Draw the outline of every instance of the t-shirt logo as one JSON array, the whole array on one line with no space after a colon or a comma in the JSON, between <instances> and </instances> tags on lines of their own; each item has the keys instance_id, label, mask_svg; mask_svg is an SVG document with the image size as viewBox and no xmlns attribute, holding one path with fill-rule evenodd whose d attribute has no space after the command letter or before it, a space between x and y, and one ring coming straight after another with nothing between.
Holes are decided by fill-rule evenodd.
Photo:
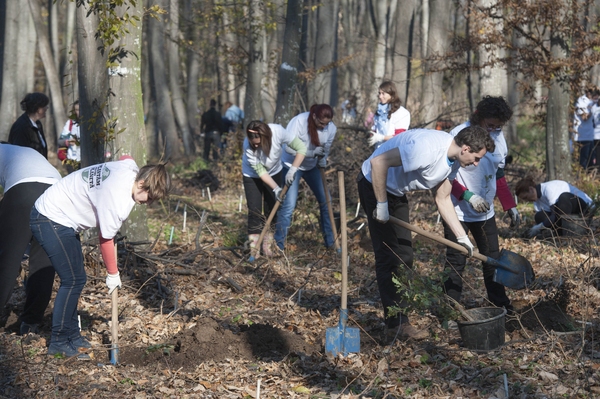
<instances>
[{"instance_id":1,"label":"t-shirt logo","mask_svg":"<svg viewBox=\"0 0 600 399\"><path fill-rule=\"evenodd\" d=\"M110 174L110 170L102 165L96 165L98 166L91 167L83 171L82 175L82 179L87 183L90 189L100 185L100 183L108 178Z\"/></svg>"}]
</instances>

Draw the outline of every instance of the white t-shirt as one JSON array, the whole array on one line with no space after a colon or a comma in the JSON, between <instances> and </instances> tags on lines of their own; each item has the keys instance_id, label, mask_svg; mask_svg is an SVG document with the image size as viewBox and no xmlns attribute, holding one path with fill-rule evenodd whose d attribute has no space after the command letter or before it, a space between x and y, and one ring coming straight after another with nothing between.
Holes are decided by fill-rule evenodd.
<instances>
[{"instance_id":1,"label":"white t-shirt","mask_svg":"<svg viewBox=\"0 0 600 399\"><path fill-rule=\"evenodd\" d=\"M0 144L0 184L4 189L4 193L14 186L21 183L34 182L49 184L53 184L61 179L60 173L50 164L46 158L37 151L31 148L8 144Z\"/></svg>"},{"instance_id":2,"label":"white t-shirt","mask_svg":"<svg viewBox=\"0 0 600 399\"><path fill-rule=\"evenodd\" d=\"M391 116L386 125L385 131L378 131L376 132L382 134L385 136L392 136L396 135L396 132L406 131L409 129L411 118L410 112L404 107L400 106ZM380 142L375 144L375 150L384 143Z\"/></svg>"},{"instance_id":3,"label":"white t-shirt","mask_svg":"<svg viewBox=\"0 0 600 399\"><path fill-rule=\"evenodd\" d=\"M592 117L594 121L594 140L600 140L600 107L597 102L595 102L592 107Z\"/></svg>"},{"instance_id":4,"label":"white t-shirt","mask_svg":"<svg viewBox=\"0 0 600 399\"><path fill-rule=\"evenodd\" d=\"M308 151L312 151L317 147L311 143L308 131L308 118L310 114L309 112L304 112L291 119L286 128L289 134L300 139L306 146ZM336 134L337 128L332 121L321 130L318 130L319 141L325 152L324 159L328 157L330 149ZM317 167L318 157L306 157L298 169L305 171ZM289 169L294 161L295 155L288 153L284 149L282 156L282 161Z\"/></svg>"},{"instance_id":5,"label":"white t-shirt","mask_svg":"<svg viewBox=\"0 0 600 399\"><path fill-rule=\"evenodd\" d=\"M80 142L80 127L78 123L72 120L68 120L65 125L60 135L60 139L71 139L75 138ZM67 159L74 160L81 162L80 146L75 144L71 144L67 149Z\"/></svg>"},{"instance_id":6,"label":"white t-shirt","mask_svg":"<svg viewBox=\"0 0 600 399\"><path fill-rule=\"evenodd\" d=\"M383 144L362 164L362 172L369 182L372 182L371 171L371 159L385 152L395 149L399 151L402 162L401 166L389 168L387 176L386 189L392 195L401 196L410 191L430 189L434 188L445 179L453 180L460 165L458 161L450 162L447 153L454 138L446 132L428 129L413 129L396 136Z\"/></svg>"},{"instance_id":7,"label":"white t-shirt","mask_svg":"<svg viewBox=\"0 0 600 399\"><path fill-rule=\"evenodd\" d=\"M36 209L51 220L64 226L70 227L79 232L94 227L98 227L103 238L110 239L114 237L124 221L129 215L135 203L132 195L133 186L139 169L133 159L127 159L121 161L111 162L95 165L73 172L48 189L35 203Z\"/></svg>"},{"instance_id":8,"label":"white t-shirt","mask_svg":"<svg viewBox=\"0 0 600 399\"><path fill-rule=\"evenodd\" d=\"M534 208L536 212L543 210L547 212L551 212L551 207L557 202L560 195L566 192L571 193L579 197L589 205L591 205L593 201L589 196L582 191L568 183L561 180L553 180L541 184L541 196L534 203Z\"/></svg>"},{"instance_id":9,"label":"white t-shirt","mask_svg":"<svg viewBox=\"0 0 600 399\"><path fill-rule=\"evenodd\" d=\"M255 151L251 147L247 138L244 140L243 147L242 170L243 176L254 178L259 177L252 165L261 164L264 166L270 176L277 174L282 169L281 158L283 150L283 146L294 140L295 136L278 124L269 124L272 134L272 142L269 157L266 156L260 148Z\"/></svg>"},{"instance_id":10,"label":"white t-shirt","mask_svg":"<svg viewBox=\"0 0 600 399\"><path fill-rule=\"evenodd\" d=\"M453 196L451 196L459 220L468 222L483 221L490 219L494 214L494 199L496 195L496 173L499 168L504 168L508 150L506 141L502 131L494 130L490 134L495 144L495 150L493 153L487 152L478 165L471 165L465 168L460 168L457 174L456 178L458 182L472 192L486 199L490 205L490 210L485 213L477 213L467 201L459 200ZM454 138L461 130L472 125L469 121L454 128L450 133Z\"/></svg>"},{"instance_id":11,"label":"white t-shirt","mask_svg":"<svg viewBox=\"0 0 600 399\"><path fill-rule=\"evenodd\" d=\"M592 141L594 138L594 124L593 120L592 115L586 120L582 120L581 116L585 113L591 113L592 101L585 95L578 98L575 107L576 109L575 114L574 127L578 133L575 137L575 141Z\"/></svg>"}]
</instances>

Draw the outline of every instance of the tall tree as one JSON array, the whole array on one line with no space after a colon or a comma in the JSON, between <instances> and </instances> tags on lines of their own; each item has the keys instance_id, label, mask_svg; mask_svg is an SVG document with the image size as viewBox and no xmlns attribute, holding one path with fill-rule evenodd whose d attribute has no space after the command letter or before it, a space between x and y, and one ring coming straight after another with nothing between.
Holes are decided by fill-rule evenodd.
<instances>
[{"instance_id":1,"label":"tall tree","mask_svg":"<svg viewBox=\"0 0 600 399\"><path fill-rule=\"evenodd\" d=\"M17 76L18 68L17 63L19 50L17 46L18 42L17 38L19 33L18 28L19 4L15 1L7 1L5 5L5 26L3 47L2 82L2 90L0 106L0 137L3 141L8 139L10 128L16 119L19 100L17 100Z\"/></svg>"},{"instance_id":2,"label":"tall tree","mask_svg":"<svg viewBox=\"0 0 600 399\"><path fill-rule=\"evenodd\" d=\"M184 5L184 16L183 20L185 25L184 33L188 44L186 48L186 62L187 80L186 101L189 129L193 137L199 135L199 122L198 102L199 98L198 83L200 72L200 57L197 44L196 43L198 36L199 25L194 20L194 9L192 0L185 0Z\"/></svg>"},{"instance_id":3,"label":"tall tree","mask_svg":"<svg viewBox=\"0 0 600 399\"><path fill-rule=\"evenodd\" d=\"M502 96L506 98L507 94L507 70L498 60L504 58L504 49L496 45L487 45L479 47L480 75L479 83L481 96L487 95L498 96ZM493 20L483 26L488 32L492 30L491 34L495 34L495 32L503 32L502 19ZM481 0L482 7L497 7L498 0ZM481 31L480 34L487 34Z\"/></svg>"},{"instance_id":4,"label":"tall tree","mask_svg":"<svg viewBox=\"0 0 600 399\"><path fill-rule=\"evenodd\" d=\"M415 39L415 24L416 22L417 0L406 0L402 2L402 7L398 12L398 16L394 19L392 35L391 57L390 78L395 82L399 96L405 105L406 103L410 86L411 70L411 63L413 56L413 42Z\"/></svg>"},{"instance_id":5,"label":"tall tree","mask_svg":"<svg viewBox=\"0 0 600 399\"><path fill-rule=\"evenodd\" d=\"M247 12L248 46L247 76L246 87L246 95L244 103L244 108L245 114L244 125L253 120L262 119L261 105L261 84L265 60L264 48L265 36L264 24L265 18L264 2L257 0L249 0Z\"/></svg>"},{"instance_id":6,"label":"tall tree","mask_svg":"<svg viewBox=\"0 0 600 399\"><path fill-rule=\"evenodd\" d=\"M311 85L313 93L309 99L309 102L326 103L335 105L337 102L337 66L334 64L337 59L337 37L338 25L339 1L332 1L330 2L322 2L317 10L317 35L315 42L315 52L314 67L318 71Z\"/></svg>"}]
</instances>

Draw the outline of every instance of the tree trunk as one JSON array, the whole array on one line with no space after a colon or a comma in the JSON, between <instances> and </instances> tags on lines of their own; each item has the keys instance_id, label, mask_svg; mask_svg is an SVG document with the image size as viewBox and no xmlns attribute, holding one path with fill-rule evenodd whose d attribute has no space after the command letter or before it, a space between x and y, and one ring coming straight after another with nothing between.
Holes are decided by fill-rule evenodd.
<instances>
[{"instance_id":1,"label":"tree trunk","mask_svg":"<svg viewBox=\"0 0 600 399\"><path fill-rule=\"evenodd\" d=\"M193 137L199 135L199 126L200 122L199 118L198 105L199 96L198 87L198 83L200 68L200 57L195 43L198 38L198 25L191 18L193 9L192 4L192 0L185 0L184 13L191 20L187 20L186 38L189 44L186 51L187 73L187 110L189 129Z\"/></svg>"},{"instance_id":2,"label":"tree trunk","mask_svg":"<svg viewBox=\"0 0 600 399\"><path fill-rule=\"evenodd\" d=\"M411 70L411 62L413 55L413 45L417 4L417 0L404 0L402 4L394 23L395 30L394 39L394 43L391 49L393 55L392 59L393 61L390 76L395 83L398 91L398 94L404 105L406 105L410 86Z\"/></svg>"},{"instance_id":3,"label":"tree trunk","mask_svg":"<svg viewBox=\"0 0 600 399\"><path fill-rule=\"evenodd\" d=\"M18 71L16 78L17 91L16 100L20 101L28 93L34 91L35 83L35 67L37 42L36 29L34 25L31 13L27 6L19 14L18 28L19 34L17 45L18 47L17 59Z\"/></svg>"},{"instance_id":4,"label":"tree trunk","mask_svg":"<svg viewBox=\"0 0 600 399\"><path fill-rule=\"evenodd\" d=\"M116 8L120 16L126 11L131 16L137 16L141 19L136 25L128 27L129 32L123 38L121 42L125 49L134 53L121 59L119 67L112 69L109 79L111 89L114 95L109 98L111 117L116 119L116 130L125 129L114 138L116 159L123 155L132 155L139 167L144 166L147 158L147 145L144 121L144 115L141 80L141 54L143 10L143 2L137 2L135 6ZM127 236L129 241L147 241L149 233L146 218L146 206L136 205L122 226L122 233Z\"/></svg>"},{"instance_id":5,"label":"tree trunk","mask_svg":"<svg viewBox=\"0 0 600 399\"><path fill-rule=\"evenodd\" d=\"M318 72L312 84L312 95L309 99L308 107L313 103L325 103L335 105L337 101L332 92L337 91L336 83L337 67L333 67L332 64L337 58L337 36L338 20L339 2L322 2L318 9L317 22L317 35L315 42L315 54L314 67L318 70L324 67L324 71Z\"/></svg>"},{"instance_id":6,"label":"tree trunk","mask_svg":"<svg viewBox=\"0 0 600 399\"><path fill-rule=\"evenodd\" d=\"M107 58L97 50L102 44L94 38L98 25L98 17L94 14L87 15L88 11L85 6L81 5L77 7L76 19L77 35L78 70L80 111L81 157L83 167L103 162L105 154L105 142L103 135L106 118L105 110L108 93L108 78L106 64Z\"/></svg>"},{"instance_id":7,"label":"tree trunk","mask_svg":"<svg viewBox=\"0 0 600 399\"><path fill-rule=\"evenodd\" d=\"M497 46L482 46L479 50L479 62L482 67L480 70L480 89L481 97L486 95L497 96L502 96L506 99L507 93L507 73L506 68L502 67L495 61L504 57L504 49ZM503 29L502 18L494 19L496 25L488 26L485 29L493 29L499 32ZM481 0L481 7L492 7L497 4L497 0Z\"/></svg>"},{"instance_id":8,"label":"tree trunk","mask_svg":"<svg viewBox=\"0 0 600 399\"><path fill-rule=\"evenodd\" d=\"M20 99L17 100L17 88L16 79L18 71L18 39L19 35L18 24L20 9L18 2L7 0L5 7L6 11L5 20L5 27L3 49L2 79L3 81L0 108L0 139L6 141L8 137L10 129L17 117L17 110Z\"/></svg>"},{"instance_id":9,"label":"tree trunk","mask_svg":"<svg viewBox=\"0 0 600 399\"><path fill-rule=\"evenodd\" d=\"M247 73L246 96L244 103L245 118L244 123L245 127L250 121L261 119L261 83L263 72L263 66L265 61L263 57L264 35L264 11L261 0L250 0L247 19L249 24L248 29L251 33L249 36Z\"/></svg>"},{"instance_id":10,"label":"tree trunk","mask_svg":"<svg viewBox=\"0 0 600 399\"><path fill-rule=\"evenodd\" d=\"M68 102L71 103L77 99L78 90L76 68L72 68L76 63L76 51L73 51L73 41L75 26L76 2L67 2L66 21L64 32L64 50L61 54L61 69L60 69L63 87L66 88L66 94L68 98Z\"/></svg>"}]
</instances>

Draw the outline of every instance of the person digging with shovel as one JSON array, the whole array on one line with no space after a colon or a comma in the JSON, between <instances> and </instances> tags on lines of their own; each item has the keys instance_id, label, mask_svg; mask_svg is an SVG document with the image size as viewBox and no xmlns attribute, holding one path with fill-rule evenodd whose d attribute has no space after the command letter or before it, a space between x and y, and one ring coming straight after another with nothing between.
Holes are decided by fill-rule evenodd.
<instances>
[{"instance_id":1,"label":"person digging with shovel","mask_svg":"<svg viewBox=\"0 0 600 399\"><path fill-rule=\"evenodd\" d=\"M457 136L453 137L444 132L427 129L410 130L389 140L378 148L363 164L357 180L360 202L366 214L375 256L376 277L384 311L385 325L383 340L385 344L392 343L396 336L402 339L425 339L428 335L427 331L419 330L410 324L408 316L402 313L391 315L389 308L395 306L406 308L408 304L402 301L402 296L393 282L393 277L412 267L413 259L412 238L409 230L388 222L391 215L405 222L409 222L409 206L406 193L410 191L433 189L435 193L435 201L441 215L458 238L458 242L466 248L471 256L474 248L456 215L450 197L452 185L450 181L454 179L459 168L478 164L488 150L493 152L495 148L494 143L485 129L474 126L463 130Z\"/></svg>"}]
</instances>

